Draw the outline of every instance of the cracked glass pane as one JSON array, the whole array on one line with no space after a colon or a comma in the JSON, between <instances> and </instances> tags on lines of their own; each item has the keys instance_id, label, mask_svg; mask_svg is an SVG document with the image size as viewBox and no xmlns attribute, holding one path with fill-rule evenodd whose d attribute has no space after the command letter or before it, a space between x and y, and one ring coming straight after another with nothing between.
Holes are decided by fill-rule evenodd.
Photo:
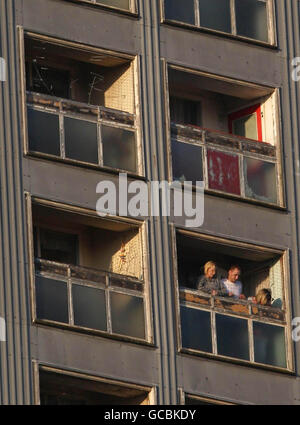
<instances>
[{"instance_id":1,"label":"cracked glass pane","mask_svg":"<svg viewBox=\"0 0 300 425\"><path fill-rule=\"evenodd\" d=\"M277 203L276 173L275 164L256 159L248 158L244 158L244 167L245 189L245 195L248 197L268 202Z\"/></svg>"}]
</instances>

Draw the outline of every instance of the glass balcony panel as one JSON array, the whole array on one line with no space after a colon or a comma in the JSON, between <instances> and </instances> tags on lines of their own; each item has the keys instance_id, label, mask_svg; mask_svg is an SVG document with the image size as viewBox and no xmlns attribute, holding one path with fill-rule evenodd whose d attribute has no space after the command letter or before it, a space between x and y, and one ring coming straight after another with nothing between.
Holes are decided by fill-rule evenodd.
<instances>
[{"instance_id":1,"label":"glass balcony panel","mask_svg":"<svg viewBox=\"0 0 300 425\"><path fill-rule=\"evenodd\" d=\"M143 299L134 296L111 292L110 294L111 308L112 328L112 332L120 334L139 338L144 339L145 337L144 309Z\"/></svg>"},{"instance_id":2,"label":"glass balcony panel","mask_svg":"<svg viewBox=\"0 0 300 425\"><path fill-rule=\"evenodd\" d=\"M257 362L274 366L286 368L287 367L286 362L285 335L285 330L283 327L271 325L264 323L254 322L253 323L254 345L254 353L255 361Z\"/></svg>"},{"instance_id":3,"label":"glass balcony panel","mask_svg":"<svg viewBox=\"0 0 300 425\"><path fill-rule=\"evenodd\" d=\"M233 121L233 134L241 136L250 139L258 140L257 118L256 113L254 114L248 115L237 119Z\"/></svg>"},{"instance_id":4,"label":"glass balcony panel","mask_svg":"<svg viewBox=\"0 0 300 425\"><path fill-rule=\"evenodd\" d=\"M130 0L96 0L97 3L105 5L111 6L122 9L129 10L130 10Z\"/></svg>"},{"instance_id":5,"label":"glass balcony panel","mask_svg":"<svg viewBox=\"0 0 300 425\"><path fill-rule=\"evenodd\" d=\"M165 18L167 19L174 20L191 24L195 24L194 0L165 0L164 6L165 8Z\"/></svg>"},{"instance_id":6,"label":"glass balcony panel","mask_svg":"<svg viewBox=\"0 0 300 425\"><path fill-rule=\"evenodd\" d=\"M103 162L105 166L107 166L124 170L131 172L136 172L136 152L135 133L132 131L130 131L119 128L102 125L101 127L103 150Z\"/></svg>"},{"instance_id":7,"label":"glass balcony panel","mask_svg":"<svg viewBox=\"0 0 300 425\"><path fill-rule=\"evenodd\" d=\"M240 187L239 164L239 159L237 155L233 155L221 152L208 149L207 152L208 178L209 188L222 191L233 194L240 195Z\"/></svg>"},{"instance_id":8,"label":"glass balcony panel","mask_svg":"<svg viewBox=\"0 0 300 425\"><path fill-rule=\"evenodd\" d=\"M248 197L268 202L277 203L276 176L276 171L275 164L256 159L248 158L244 158L244 165L245 187L245 195Z\"/></svg>"},{"instance_id":9,"label":"glass balcony panel","mask_svg":"<svg viewBox=\"0 0 300 425\"><path fill-rule=\"evenodd\" d=\"M202 152L202 147L190 144L178 142L174 140L172 142L172 156L173 178L174 180L187 181L192 181L195 185L197 181L203 181Z\"/></svg>"},{"instance_id":10,"label":"glass balcony panel","mask_svg":"<svg viewBox=\"0 0 300 425\"><path fill-rule=\"evenodd\" d=\"M75 119L69 117L65 117L64 120L65 142L65 153L67 158L73 159L86 162L98 164L98 153L97 130L97 124L83 120Z\"/></svg>"},{"instance_id":11,"label":"glass balcony panel","mask_svg":"<svg viewBox=\"0 0 300 425\"><path fill-rule=\"evenodd\" d=\"M181 306L181 322L182 342L182 346L186 348L191 348L193 349L211 353L212 351L211 324L211 317L210 312Z\"/></svg>"},{"instance_id":12,"label":"glass balcony panel","mask_svg":"<svg viewBox=\"0 0 300 425\"><path fill-rule=\"evenodd\" d=\"M231 19L230 4L230 0L199 0L200 20L200 26L229 33L231 33Z\"/></svg>"},{"instance_id":13,"label":"glass balcony panel","mask_svg":"<svg viewBox=\"0 0 300 425\"><path fill-rule=\"evenodd\" d=\"M29 141L29 150L53 155L60 156L60 142L59 119L58 115L48 113L36 110L31 108L27 108L28 139Z\"/></svg>"},{"instance_id":14,"label":"glass balcony panel","mask_svg":"<svg viewBox=\"0 0 300 425\"><path fill-rule=\"evenodd\" d=\"M258 40L268 42L268 30L267 9L267 5L265 1L257 0L235 0L236 23L237 29L237 34Z\"/></svg>"},{"instance_id":15,"label":"glass balcony panel","mask_svg":"<svg viewBox=\"0 0 300 425\"><path fill-rule=\"evenodd\" d=\"M249 353L248 330L248 321L246 320L220 314L216 314L217 345L218 354L226 356L245 360L249 360Z\"/></svg>"},{"instance_id":16,"label":"glass balcony panel","mask_svg":"<svg viewBox=\"0 0 300 425\"><path fill-rule=\"evenodd\" d=\"M98 289L80 285L72 284L73 309L74 311L74 324L79 326L106 331L107 330L106 319L106 312L105 291Z\"/></svg>"},{"instance_id":17,"label":"glass balcony panel","mask_svg":"<svg viewBox=\"0 0 300 425\"><path fill-rule=\"evenodd\" d=\"M69 322L68 315L68 306L67 283L53 279L45 278L45 277L36 275L35 279L36 285L37 318L50 320L58 322L67 323Z\"/></svg>"}]
</instances>

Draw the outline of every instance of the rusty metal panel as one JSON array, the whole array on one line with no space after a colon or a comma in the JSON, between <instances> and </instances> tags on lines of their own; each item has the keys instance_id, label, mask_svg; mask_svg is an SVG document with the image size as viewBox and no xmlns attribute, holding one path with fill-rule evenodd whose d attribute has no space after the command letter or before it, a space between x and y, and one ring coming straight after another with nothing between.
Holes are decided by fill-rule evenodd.
<instances>
[{"instance_id":1,"label":"rusty metal panel","mask_svg":"<svg viewBox=\"0 0 300 425\"><path fill-rule=\"evenodd\" d=\"M208 182L209 188L218 190L233 194L240 195L241 193L240 183L239 162L239 158L237 155L233 155L218 151L208 149L207 152L208 176Z\"/></svg>"}]
</instances>

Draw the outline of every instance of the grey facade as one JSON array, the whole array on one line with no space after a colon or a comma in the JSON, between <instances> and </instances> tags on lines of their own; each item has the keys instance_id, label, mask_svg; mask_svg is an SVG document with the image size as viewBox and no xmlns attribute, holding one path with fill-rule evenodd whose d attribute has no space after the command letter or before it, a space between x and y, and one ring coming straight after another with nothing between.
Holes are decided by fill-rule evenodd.
<instances>
[{"instance_id":1,"label":"grey facade","mask_svg":"<svg viewBox=\"0 0 300 425\"><path fill-rule=\"evenodd\" d=\"M6 320L6 342L0 342L0 404L39 404L41 371L64 374L83 379L94 379L104 385L119 385L150 394L148 402L155 404L183 404L185 397L238 404L300 404L300 345L291 339L292 318L300 316L299 277L299 195L300 82L293 81L291 60L300 56L299 31L300 13L298 0L268 2L274 6L273 28L268 43L163 21L161 1L138 0L133 12L126 12L90 2L59 0L0 0L1 57L7 60L7 80L0 83L1 160L0 175L1 198L0 223L0 316ZM272 96L276 139L275 147L269 147L270 154L260 152L252 158L268 158L267 162L276 168L275 180L276 202L252 196L242 186L245 176L240 178L240 195L226 194L212 186L206 187L204 224L196 229L185 229L183 218L154 217L115 221L141 235L144 291L138 298L144 302L145 332L143 337L133 338L114 332L109 320L107 331L94 332L74 326L74 316L63 321L46 320L36 312L33 225L42 228L46 215L59 210L56 220L67 223L76 215L82 217L81 225L96 228L95 206L97 201L96 184L103 180L117 181L119 167L105 168L105 156L99 147L99 162L96 167L65 160L63 153L56 158L32 153L28 145L27 128L29 120L25 112L25 63L24 34L33 44L46 43L65 49L88 49L95 54L121 58L125 67L130 62L135 86L135 114L125 107L127 121L134 115L134 124L125 122L123 131L136 132L137 168L129 173L128 178L146 182L168 180L171 175L171 139L168 90L179 90L175 76L196 75L199 81L213 82L211 92L216 93L217 81L224 81L240 96L240 85L250 91L249 99ZM218 341L211 350L181 349L179 295L185 296L186 307L193 303L178 286L178 252L188 244L188 238L193 239L191 253L217 246L220 253L229 256L224 247L229 246L230 257L242 258L236 251L243 250L246 261L255 262L252 251L258 250L266 262L280 258L282 289L285 299L285 319L274 321L285 334L286 366L256 364L253 336L249 336L250 358L245 359L216 355ZM66 115L62 106L54 112L56 105L49 103L45 106L57 117L66 140L67 129L60 124ZM245 149L239 145L234 152L241 164L254 149L250 140ZM112 307L111 289L106 286L107 310ZM103 127L109 126L102 116L97 121L103 138ZM137 286L141 281L134 272L131 276ZM64 282L71 284L71 270ZM127 293L133 297L139 293L134 289ZM45 105L40 102L36 110L42 111ZM254 314L246 320L253 325ZM113 225L109 223L104 230L111 230ZM91 267L92 260L87 260L86 267ZM213 317L221 315L218 308ZM178 126L176 132L185 130Z\"/></svg>"}]
</instances>

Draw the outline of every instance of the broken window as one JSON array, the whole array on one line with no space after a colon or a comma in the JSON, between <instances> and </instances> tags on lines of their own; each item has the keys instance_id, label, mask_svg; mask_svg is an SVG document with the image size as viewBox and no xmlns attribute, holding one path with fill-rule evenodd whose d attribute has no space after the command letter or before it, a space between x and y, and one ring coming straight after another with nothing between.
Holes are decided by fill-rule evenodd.
<instances>
[{"instance_id":1,"label":"broken window","mask_svg":"<svg viewBox=\"0 0 300 425\"><path fill-rule=\"evenodd\" d=\"M76 374L51 371L48 367L41 367L39 372L40 402L41 405L129 405L140 405L149 404L149 389L136 386L130 386L125 384L103 381L96 377L81 377L80 374Z\"/></svg>"},{"instance_id":2,"label":"broken window","mask_svg":"<svg viewBox=\"0 0 300 425\"><path fill-rule=\"evenodd\" d=\"M179 0L164 0L164 16L167 21L175 21L204 28L244 37L268 43L272 43L272 32L269 23L272 6L272 0L195 0L191 0L183 2Z\"/></svg>"},{"instance_id":3,"label":"broken window","mask_svg":"<svg viewBox=\"0 0 300 425\"><path fill-rule=\"evenodd\" d=\"M276 107L277 109L276 92L272 89L252 84L247 84L228 79L197 72L188 71L174 66L169 66L168 78L171 132L171 148L173 180L197 182L204 180L206 189L273 204L283 203L279 195L279 174L277 161L278 137Z\"/></svg>"},{"instance_id":4,"label":"broken window","mask_svg":"<svg viewBox=\"0 0 300 425\"><path fill-rule=\"evenodd\" d=\"M287 322L283 267L284 253L266 248L222 242L209 238L201 237L182 231L177 231L176 241L178 282L180 298L181 332L182 348L198 352L208 353L214 355L282 368L289 368L289 362L287 352ZM241 269L242 292L246 299L214 296L197 288L200 276L204 275L204 265L209 261L213 261L217 266L216 278L220 280L227 279L230 266L236 263ZM271 305L257 303L255 299L262 289L268 290L271 295Z\"/></svg>"},{"instance_id":5,"label":"broken window","mask_svg":"<svg viewBox=\"0 0 300 425\"><path fill-rule=\"evenodd\" d=\"M49 322L61 323L86 329L90 329L142 339L146 339L145 316L145 295L143 272L141 230L138 226L123 222L110 221L94 217L86 216L44 206L33 203L32 208L34 235L36 313L37 319Z\"/></svg>"},{"instance_id":6,"label":"broken window","mask_svg":"<svg viewBox=\"0 0 300 425\"><path fill-rule=\"evenodd\" d=\"M25 36L25 45L27 108L28 150L31 154L42 154L53 157L59 157L70 162L77 162L127 171L137 174L140 170L137 158L135 112L133 60L126 58L105 53L101 51L84 49L80 46L66 45L62 42L45 40L38 37Z\"/></svg>"}]
</instances>

